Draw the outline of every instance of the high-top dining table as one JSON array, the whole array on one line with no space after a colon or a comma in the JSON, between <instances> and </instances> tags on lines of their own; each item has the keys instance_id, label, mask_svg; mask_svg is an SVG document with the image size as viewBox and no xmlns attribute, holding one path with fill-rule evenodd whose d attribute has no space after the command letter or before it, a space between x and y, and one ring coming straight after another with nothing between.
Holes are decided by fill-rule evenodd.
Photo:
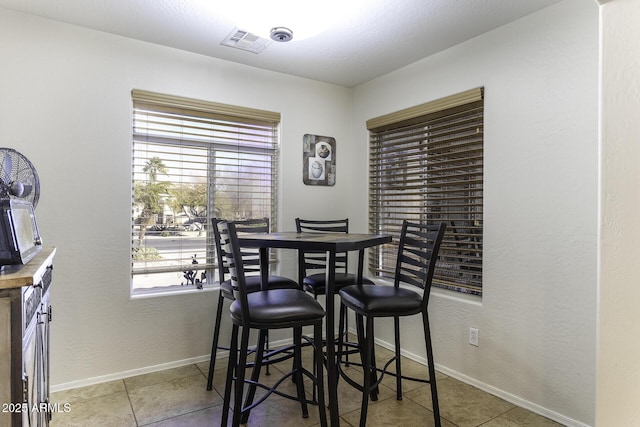
<instances>
[{"instance_id":1,"label":"high-top dining table","mask_svg":"<svg viewBox=\"0 0 640 427\"><path fill-rule=\"evenodd\" d=\"M326 321L327 387L331 426L339 426L339 420L337 390L338 374L336 364L335 337L335 309L334 294L336 253L358 251L357 281L361 281L363 273L365 249L371 247L391 242L391 235L373 234L345 233L276 232L267 234L240 234L238 238L241 246L246 247L259 248L261 263L262 287L266 289L268 270L268 248L279 248L327 252L326 287ZM301 283L302 269L299 265L299 278Z\"/></svg>"}]
</instances>

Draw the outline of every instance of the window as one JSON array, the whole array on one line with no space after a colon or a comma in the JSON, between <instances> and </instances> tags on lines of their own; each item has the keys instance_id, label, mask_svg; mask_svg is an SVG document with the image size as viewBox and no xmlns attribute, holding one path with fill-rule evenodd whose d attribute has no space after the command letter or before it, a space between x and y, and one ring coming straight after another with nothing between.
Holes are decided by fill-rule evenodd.
<instances>
[{"instance_id":1,"label":"window","mask_svg":"<svg viewBox=\"0 0 640 427\"><path fill-rule=\"evenodd\" d=\"M370 133L369 195L370 231L399 235L403 219L430 223L447 222L447 229L440 251L440 256L433 282L435 286L478 295L482 294L483 196L483 89L475 89L470 91L373 119L366 122ZM396 238L393 243L370 250L369 268L376 276L393 278L398 242Z\"/></svg>"},{"instance_id":2,"label":"window","mask_svg":"<svg viewBox=\"0 0 640 427\"><path fill-rule=\"evenodd\" d=\"M276 221L278 138L279 113L275 113L133 90L133 118L131 264L133 293L182 289L213 285L217 279L213 235L211 231L211 221L213 217L228 219L269 218L273 225Z\"/></svg>"}]
</instances>

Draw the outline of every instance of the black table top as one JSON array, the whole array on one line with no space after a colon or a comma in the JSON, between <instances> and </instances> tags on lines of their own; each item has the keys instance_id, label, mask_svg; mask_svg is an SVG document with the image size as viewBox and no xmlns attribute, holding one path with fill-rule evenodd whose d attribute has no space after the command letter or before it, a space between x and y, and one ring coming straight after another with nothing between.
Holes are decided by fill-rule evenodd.
<instances>
[{"instance_id":1,"label":"black table top","mask_svg":"<svg viewBox=\"0 0 640 427\"><path fill-rule=\"evenodd\" d=\"M247 247L259 247L301 249L308 250L320 250L341 252L358 250L390 242L392 241L392 236L387 234L336 233L292 232L276 232L267 234L263 233L240 234L238 237L241 245Z\"/></svg>"}]
</instances>

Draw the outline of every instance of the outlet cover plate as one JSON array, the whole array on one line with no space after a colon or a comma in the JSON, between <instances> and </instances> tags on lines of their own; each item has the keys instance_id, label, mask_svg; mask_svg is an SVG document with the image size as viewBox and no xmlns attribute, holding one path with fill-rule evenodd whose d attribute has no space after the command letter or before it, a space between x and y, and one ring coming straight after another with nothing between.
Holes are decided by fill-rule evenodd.
<instances>
[{"instance_id":1,"label":"outlet cover plate","mask_svg":"<svg viewBox=\"0 0 640 427\"><path fill-rule=\"evenodd\" d=\"M469 344L476 346L479 346L479 329L471 327L469 329Z\"/></svg>"}]
</instances>

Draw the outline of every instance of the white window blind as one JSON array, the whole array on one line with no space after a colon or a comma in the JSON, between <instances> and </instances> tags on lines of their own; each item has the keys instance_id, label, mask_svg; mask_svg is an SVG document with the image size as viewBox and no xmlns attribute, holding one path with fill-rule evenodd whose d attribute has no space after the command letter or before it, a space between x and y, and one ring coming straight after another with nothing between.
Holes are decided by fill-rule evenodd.
<instances>
[{"instance_id":1,"label":"white window blind","mask_svg":"<svg viewBox=\"0 0 640 427\"><path fill-rule=\"evenodd\" d=\"M482 295L483 189L483 89L476 89L464 93L367 121L370 134L369 202L371 232L389 233L398 236L404 219L429 223L446 222L447 229L440 251L440 257L433 280L433 285L462 292ZM393 277L397 244L397 238L393 243L370 250L369 269L380 277Z\"/></svg>"},{"instance_id":2,"label":"white window blind","mask_svg":"<svg viewBox=\"0 0 640 427\"><path fill-rule=\"evenodd\" d=\"M227 219L270 218L272 224L276 224L278 138L279 114L270 112L134 90L132 94L133 114L131 267L133 291L156 288L212 285L217 278L213 236L211 226L213 217Z\"/></svg>"}]
</instances>

